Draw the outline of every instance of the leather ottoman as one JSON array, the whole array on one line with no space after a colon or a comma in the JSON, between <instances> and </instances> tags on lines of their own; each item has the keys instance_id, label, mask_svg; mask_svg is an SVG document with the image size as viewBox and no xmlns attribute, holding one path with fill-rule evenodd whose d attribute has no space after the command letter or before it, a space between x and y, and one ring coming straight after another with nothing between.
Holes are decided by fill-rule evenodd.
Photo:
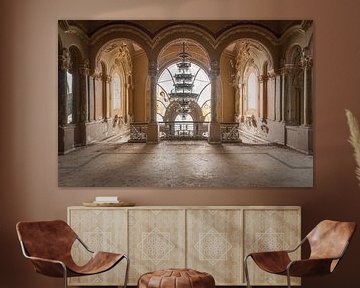
<instances>
[{"instance_id":1,"label":"leather ottoman","mask_svg":"<svg viewBox=\"0 0 360 288\"><path fill-rule=\"evenodd\" d=\"M138 281L138 288L215 288L215 281L212 275L204 272L200 272L195 270L189 269L165 269L167 270L162 270L151 272L146 273L141 276Z\"/></svg>"}]
</instances>

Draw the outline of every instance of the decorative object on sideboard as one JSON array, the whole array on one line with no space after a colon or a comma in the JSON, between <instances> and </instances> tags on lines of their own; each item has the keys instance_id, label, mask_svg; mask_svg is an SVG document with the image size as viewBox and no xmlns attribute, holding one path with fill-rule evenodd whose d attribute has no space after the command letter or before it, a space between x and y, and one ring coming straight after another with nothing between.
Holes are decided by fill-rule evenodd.
<instances>
[{"instance_id":1,"label":"decorative object on sideboard","mask_svg":"<svg viewBox=\"0 0 360 288\"><path fill-rule=\"evenodd\" d=\"M128 207L135 206L135 203L126 201L120 201L117 196L97 196L93 202L85 202L84 201L83 206L88 207Z\"/></svg>"},{"instance_id":2,"label":"decorative object on sideboard","mask_svg":"<svg viewBox=\"0 0 360 288\"><path fill-rule=\"evenodd\" d=\"M357 165L357 167L355 171L357 179L359 180L359 185L360 183L360 134L358 122L354 115L350 111L346 109L346 114L350 131L350 135L349 140L354 149L354 155Z\"/></svg>"}]
</instances>

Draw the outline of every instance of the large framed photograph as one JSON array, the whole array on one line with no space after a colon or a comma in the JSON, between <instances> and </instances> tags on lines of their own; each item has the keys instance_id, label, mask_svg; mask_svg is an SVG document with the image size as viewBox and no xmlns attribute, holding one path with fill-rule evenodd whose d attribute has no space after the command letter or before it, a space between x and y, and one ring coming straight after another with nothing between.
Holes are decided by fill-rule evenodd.
<instances>
[{"instance_id":1,"label":"large framed photograph","mask_svg":"<svg viewBox=\"0 0 360 288\"><path fill-rule=\"evenodd\" d=\"M62 187L196 187L210 188L313 187L313 144L314 62L313 20L185 20L58 20L58 185Z\"/></svg>"}]
</instances>

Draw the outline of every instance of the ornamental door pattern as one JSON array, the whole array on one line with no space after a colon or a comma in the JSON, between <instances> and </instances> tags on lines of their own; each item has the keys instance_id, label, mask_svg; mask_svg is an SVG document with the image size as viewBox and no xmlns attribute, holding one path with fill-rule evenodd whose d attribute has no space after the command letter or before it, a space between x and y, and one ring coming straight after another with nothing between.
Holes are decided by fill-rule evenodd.
<instances>
[{"instance_id":1,"label":"ornamental door pattern","mask_svg":"<svg viewBox=\"0 0 360 288\"><path fill-rule=\"evenodd\" d=\"M301 235L300 226L300 211L296 209L283 210L275 209L253 210L249 209L244 211L244 251L246 255L252 252L286 250L295 248L300 242ZM249 260L249 271L250 283L253 285L286 285L286 277L267 273L261 270L253 261ZM293 253L292 254L292 259L300 259L301 253L300 249ZM295 285L300 285L300 281L299 278L294 278L290 281Z\"/></svg>"},{"instance_id":2,"label":"ornamental door pattern","mask_svg":"<svg viewBox=\"0 0 360 288\"><path fill-rule=\"evenodd\" d=\"M136 283L141 274L146 272L168 268L181 268L185 267L185 235L184 231L185 227L185 210L153 210L146 209L142 210L129 210L129 255L131 263L130 277L129 278L130 283Z\"/></svg>"},{"instance_id":3,"label":"ornamental door pattern","mask_svg":"<svg viewBox=\"0 0 360 288\"><path fill-rule=\"evenodd\" d=\"M196 267L200 271L205 271L215 276L216 285L230 285L243 282L242 275L242 262L243 257L242 252L242 215L241 210L187 210L187 267Z\"/></svg>"},{"instance_id":4,"label":"ornamental door pattern","mask_svg":"<svg viewBox=\"0 0 360 288\"><path fill-rule=\"evenodd\" d=\"M245 279L243 273L243 257L251 252L294 248L301 241L301 212L300 207L268 206L239 206L187 207L177 206L149 207L106 208L68 207L68 221L70 225L91 250L99 250L129 254L130 260L129 285L136 285L141 274L151 271L169 268L190 268L212 274L218 286L245 286ZM125 266L125 262L106 273L93 276L73 278L69 281L69 285L101 286L122 285ZM286 285L286 277L277 276L263 272L254 265L253 261L248 260L251 284L271 286ZM81 264L87 260L87 254L79 245L75 244L72 251L75 261ZM295 285L301 284L297 278L292 281ZM301 254L300 250L294 257L299 259Z\"/></svg>"}]
</instances>

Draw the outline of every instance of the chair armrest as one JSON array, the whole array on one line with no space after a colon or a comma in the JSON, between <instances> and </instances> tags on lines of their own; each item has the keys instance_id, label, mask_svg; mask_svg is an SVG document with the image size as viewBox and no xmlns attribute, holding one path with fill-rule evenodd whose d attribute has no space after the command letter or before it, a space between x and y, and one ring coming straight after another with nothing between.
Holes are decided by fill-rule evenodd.
<instances>
[{"instance_id":1,"label":"chair armrest","mask_svg":"<svg viewBox=\"0 0 360 288\"><path fill-rule=\"evenodd\" d=\"M298 277L307 276L326 274L328 274L332 272L332 264L334 260L336 264L339 258L320 258L316 259L308 259L298 260L292 261L288 264L287 269L289 275Z\"/></svg>"},{"instance_id":2,"label":"chair armrest","mask_svg":"<svg viewBox=\"0 0 360 288\"><path fill-rule=\"evenodd\" d=\"M33 264L36 271L37 272L41 274L53 277L63 277L67 275L67 270L66 266L62 261L30 256L26 256L26 258L30 259Z\"/></svg>"},{"instance_id":3,"label":"chair armrest","mask_svg":"<svg viewBox=\"0 0 360 288\"><path fill-rule=\"evenodd\" d=\"M65 264L61 261L53 259L42 258L40 257L30 256L27 252L22 241L20 241L22 252L25 258L30 259L35 269L38 273L53 277L66 277L67 273L67 269Z\"/></svg>"}]
</instances>

